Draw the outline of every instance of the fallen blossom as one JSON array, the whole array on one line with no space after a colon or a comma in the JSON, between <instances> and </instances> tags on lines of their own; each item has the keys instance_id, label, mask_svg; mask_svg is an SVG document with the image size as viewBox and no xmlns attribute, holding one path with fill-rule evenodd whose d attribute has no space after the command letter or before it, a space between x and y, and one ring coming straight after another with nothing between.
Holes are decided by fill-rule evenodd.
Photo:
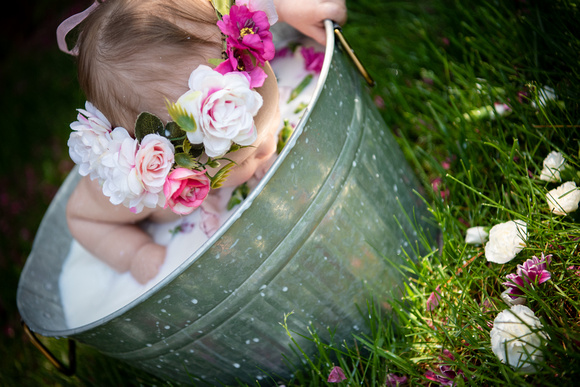
<instances>
[{"instance_id":1,"label":"fallen blossom","mask_svg":"<svg viewBox=\"0 0 580 387\"><path fill-rule=\"evenodd\" d=\"M564 158L561 153L556 151L552 151L546 157L543 162L543 168L540 174L539 178L544 181L551 182L557 182L561 180L561 171L565 168L566 162Z\"/></svg>"},{"instance_id":2,"label":"fallen blossom","mask_svg":"<svg viewBox=\"0 0 580 387\"><path fill-rule=\"evenodd\" d=\"M439 304L439 302L441 298L440 290L440 286L437 286L436 290L433 292L431 294L428 298L426 303L426 307L427 311L433 311Z\"/></svg>"},{"instance_id":3,"label":"fallen blossom","mask_svg":"<svg viewBox=\"0 0 580 387\"><path fill-rule=\"evenodd\" d=\"M485 246L485 254L487 261L502 264L509 262L512 259L525 247L525 243L527 239L527 223L521 220L517 220L515 221L508 221L494 226L490 229L489 236L489 240Z\"/></svg>"},{"instance_id":4,"label":"fallen blossom","mask_svg":"<svg viewBox=\"0 0 580 387\"><path fill-rule=\"evenodd\" d=\"M438 369L436 372L429 370L426 371L424 375L427 379L438 383L444 386L454 386L456 383L455 379L460 376L465 380L466 380L462 370L454 371L452 366L444 363L440 363L436 365ZM439 356L439 359L443 361L449 360L454 361L455 357L448 350L444 349L443 352L443 356Z\"/></svg>"},{"instance_id":5,"label":"fallen blossom","mask_svg":"<svg viewBox=\"0 0 580 387\"><path fill-rule=\"evenodd\" d=\"M375 105L380 109L384 109L385 107L385 102L383 98L379 95L375 95L373 100L374 100Z\"/></svg>"},{"instance_id":6,"label":"fallen blossom","mask_svg":"<svg viewBox=\"0 0 580 387\"><path fill-rule=\"evenodd\" d=\"M575 182L569 181L552 190L549 191L546 196L549 208L551 212L557 215L565 215L578 209L578 205L580 201L580 191L576 186Z\"/></svg>"},{"instance_id":7,"label":"fallen blossom","mask_svg":"<svg viewBox=\"0 0 580 387\"><path fill-rule=\"evenodd\" d=\"M539 106L544 107L546 106L548 101L553 101L557 99L557 97L554 89L548 86L546 86L538 89L537 98L538 96L538 102ZM538 106L535 101L532 101L531 104L534 108L538 108Z\"/></svg>"},{"instance_id":8,"label":"fallen blossom","mask_svg":"<svg viewBox=\"0 0 580 387\"><path fill-rule=\"evenodd\" d=\"M489 234L485 227L479 226L475 227L468 228L466 232L465 243L470 244L477 245L484 244L487 240Z\"/></svg>"},{"instance_id":9,"label":"fallen blossom","mask_svg":"<svg viewBox=\"0 0 580 387\"><path fill-rule=\"evenodd\" d=\"M347 379L342 368L338 366L334 366L329 375L327 382L330 383L338 383L343 381Z\"/></svg>"},{"instance_id":10,"label":"fallen blossom","mask_svg":"<svg viewBox=\"0 0 580 387\"><path fill-rule=\"evenodd\" d=\"M576 266L573 265L568 267L567 266L567 270L571 270L575 272L573 273L578 276L580 276L580 266Z\"/></svg>"},{"instance_id":11,"label":"fallen blossom","mask_svg":"<svg viewBox=\"0 0 580 387\"><path fill-rule=\"evenodd\" d=\"M320 74L324 60L324 56L325 56L324 52L320 52L316 50L312 47L302 47L300 51L301 54L304 59L305 70L316 74Z\"/></svg>"},{"instance_id":12,"label":"fallen blossom","mask_svg":"<svg viewBox=\"0 0 580 387\"><path fill-rule=\"evenodd\" d=\"M508 281L504 282L503 285L508 287L508 294L514 299L515 299L524 294L523 287L532 287L536 284L541 284L547 282L551 277L551 273L547 270L547 266L551 263L551 255L545 255L542 253L540 258L534 256L523 263L517 265L516 273L508 274L506 277Z\"/></svg>"},{"instance_id":13,"label":"fallen blossom","mask_svg":"<svg viewBox=\"0 0 580 387\"><path fill-rule=\"evenodd\" d=\"M511 110L510 106L504 103L494 103L494 109L496 113L500 116L506 115L507 113L511 112Z\"/></svg>"},{"instance_id":14,"label":"fallen blossom","mask_svg":"<svg viewBox=\"0 0 580 387\"><path fill-rule=\"evenodd\" d=\"M439 193L439 194L443 200L444 199L449 196L450 191L447 189L442 189L443 183L443 182L442 178L438 177L433 179L431 183L432 185L433 190L435 193Z\"/></svg>"},{"instance_id":15,"label":"fallen blossom","mask_svg":"<svg viewBox=\"0 0 580 387\"><path fill-rule=\"evenodd\" d=\"M490 332L491 344L491 348L495 355L499 358L502 363L506 363L518 370L522 372L530 373L536 370L538 363L542 362L543 356L540 347L545 344L549 337L541 330L543 327L539 320L531 309L523 305L516 305L507 310L500 312L494 321L494 326Z\"/></svg>"},{"instance_id":16,"label":"fallen blossom","mask_svg":"<svg viewBox=\"0 0 580 387\"><path fill-rule=\"evenodd\" d=\"M399 376L393 373L389 373L386 377L386 386L389 387L395 387L403 385L406 383L408 378L405 376Z\"/></svg>"}]
</instances>

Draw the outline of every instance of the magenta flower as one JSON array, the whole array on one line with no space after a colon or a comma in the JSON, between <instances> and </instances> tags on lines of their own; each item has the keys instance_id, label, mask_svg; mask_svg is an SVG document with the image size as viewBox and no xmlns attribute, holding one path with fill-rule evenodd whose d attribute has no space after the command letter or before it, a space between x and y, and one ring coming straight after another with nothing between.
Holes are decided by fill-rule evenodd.
<instances>
[{"instance_id":1,"label":"magenta flower","mask_svg":"<svg viewBox=\"0 0 580 387\"><path fill-rule=\"evenodd\" d=\"M580 266L576 266L572 265L567 268L567 270L573 270L575 275L580 276Z\"/></svg>"},{"instance_id":2,"label":"magenta flower","mask_svg":"<svg viewBox=\"0 0 580 387\"><path fill-rule=\"evenodd\" d=\"M443 189L443 181L441 177L438 177L433 179L431 183L433 189L435 193L439 193L442 199L444 199L449 196L450 192L449 189Z\"/></svg>"},{"instance_id":3,"label":"magenta flower","mask_svg":"<svg viewBox=\"0 0 580 387\"><path fill-rule=\"evenodd\" d=\"M254 88L261 87L267 77L267 75L263 69L255 64L250 54L246 51L229 48L227 51L228 55L228 59L223 62L214 69L222 75L235 71L238 71L244 74L250 82L250 88Z\"/></svg>"},{"instance_id":4,"label":"magenta flower","mask_svg":"<svg viewBox=\"0 0 580 387\"><path fill-rule=\"evenodd\" d=\"M380 109L384 109L385 107L385 102L383 98L379 95L375 95L374 100L375 105Z\"/></svg>"},{"instance_id":5,"label":"magenta flower","mask_svg":"<svg viewBox=\"0 0 580 387\"><path fill-rule=\"evenodd\" d=\"M437 383L444 386L453 386L456 384L455 379L460 376L465 380L466 380L462 370L457 371L457 372L453 370L452 366L442 363L439 364L437 364L438 372L434 372L429 370L425 372L424 376L428 379ZM446 349L442 351L445 357L439 356L440 360L444 361L448 359L454 361L455 359L453 355Z\"/></svg>"},{"instance_id":6,"label":"magenta flower","mask_svg":"<svg viewBox=\"0 0 580 387\"><path fill-rule=\"evenodd\" d=\"M320 52L316 51L313 47L301 47L301 53L304 59L305 63L305 69L310 72L317 74L319 74L321 71L324 59L324 52Z\"/></svg>"},{"instance_id":7,"label":"magenta flower","mask_svg":"<svg viewBox=\"0 0 580 387\"><path fill-rule=\"evenodd\" d=\"M241 6L233 5L230 9L229 15L223 15L223 19L217 22L217 24L223 34L227 36L226 42L229 50L231 49L246 50L254 57L259 64L263 65L265 61L270 60L274 58L275 51L267 15L262 11L251 12L246 6Z\"/></svg>"},{"instance_id":8,"label":"magenta flower","mask_svg":"<svg viewBox=\"0 0 580 387\"><path fill-rule=\"evenodd\" d=\"M426 307L427 311L432 311L438 306L441 299L440 288L440 286L437 286L436 290L433 292L431 294L428 298L426 303Z\"/></svg>"},{"instance_id":9,"label":"magenta flower","mask_svg":"<svg viewBox=\"0 0 580 387\"><path fill-rule=\"evenodd\" d=\"M506 276L508 281L504 282L503 285L509 288L507 294L514 299L524 294L522 287L526 287L547 282L551 278L551 274L547 269L547 265L549 265L551 261L551 255L546 256L542 253L540 258L534 256L526 261L522 265L518 265L516 273L513 273Z\"/></svg>"},{"instance_id":10,"label":"magenta flower","mask_svg":"<svg viewBox=\"0 0 580 387\"><path fill-rule=\"evenodd\" d=\"M338 383L343 381L347 379L341 367L335 366L331 371L328 378L327 382L330 383Z\"/></svg>"},{"instance_id":11,"label":"magenta flower","mask_svg":"<svg viewBox=\"0 0 580 387\"><path fill-rule=\"evenodd\" d=\"M407 377L405 376L399 376L393 373L389 373L386 378L386 386L389 387L397 387L402 385L406 383L407 381Z\"/></svg>"}]
</instances>

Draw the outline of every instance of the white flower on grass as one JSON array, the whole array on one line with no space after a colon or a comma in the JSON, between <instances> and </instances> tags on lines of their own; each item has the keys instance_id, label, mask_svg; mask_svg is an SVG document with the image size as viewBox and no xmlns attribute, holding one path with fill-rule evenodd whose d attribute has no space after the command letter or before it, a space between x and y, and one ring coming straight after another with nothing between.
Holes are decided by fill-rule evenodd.
<instances>
[{"instance_id":1,"label":"white flower on grass","mask_svg":"<svg viewBox=\"0 0 580 387\"><path fill-rule=\"evenodd\" d=\"M480 226L468 228L466 232L465 243L477 245L482 244L486 242L488 237L488 233L485 227Z\"/></svg>"},{"instance_id":2,"label":"white flower on grass","mask_svg":"<svg viewBox=\"0 0 580 387\"><path fill-rule=\"evenodd\" d=\"M561 180L560 172L564 169L566 163L564 158L561 153L555 151L551 151L548 155L543 162L543 168L540 174L540 179L549 182L557 182Z\"/></svg>"},{"instance_id":3,"label":"white flower on grass","mask_svg":"<svg viewBox=\"0 0 580 387\"><path fill-rule=\"evenodd\" d=\"M580 191L574 182L565 182L565 183L547 193L546 197L550 211L557 215L565 215L578 209L578 205L580 201Z\"/></svg>"},{"instance_id":4,"label":"white flower on grass","mask_svg":"<svg viewBox=\"0 0 580 387\"><path fill-rule=\"evenodd\" d=\"M538 363L542 361L543 357L540 347L544 345L549 336L541 330L543 327L539 320L531 309L523 305L514 305L510 309L500 312L494 321L494 325L490 333L491 339L491 348L495 355L504 363L506 363L518 370L524 372L534 372Z\"/></svg>"},{"instance_id":5,"label":"white flower on grass","mask_svg":"<svg viewBox=\"0 0 580 387\"><path fill-rule=\"evenodd\" d=\"M553 101L557 99L557 97L554 89L548 86L546 86L538 89L538 102L540 106L544 107L546 106L548 101ZM531 104L534 108L538 108L538 106L535 101L532 101Z\"/></svg>"},{"instance_id":6,"label":"white flower on grass","mask_svg":"<svg viewBox=\"0 0 580 387\"><path fill-rule=\"evenodd\" d=\"M516 256L525 246L525 242L527 239L527 224L521 220L514 221L510 221L493 226L489 233L489 240L485 246L485 256L488 261L501 264L508 262Z\"/></svg>"}]
</instances>

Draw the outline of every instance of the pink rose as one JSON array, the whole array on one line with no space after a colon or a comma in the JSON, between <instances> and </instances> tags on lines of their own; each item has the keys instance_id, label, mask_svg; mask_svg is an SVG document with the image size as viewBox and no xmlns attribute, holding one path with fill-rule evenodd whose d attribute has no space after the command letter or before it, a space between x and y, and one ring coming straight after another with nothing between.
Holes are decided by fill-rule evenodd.
<instances>
[{"instance_id":1,"label":"pink rose","mask_svg":"<svg viewBox=\"0 0 580 387\"><path fill-rule=\"evenodd\" d=\"M137 176L142 183L145 190L154 193L160 192L163 188L167 175L172 167L174 162L174 147L168 139L156 134L148 134L142 140L138 151L135 158L135 167Z\"/></svg>"},{"instance_id":2,"label":"pink rose","mask_svg":"<svg viewBox=\"0 0 580 387\"><path fill-rule=\"evenodd\" d=\"M170 207L176 214L186 215L190 213L195 209L200 206L208 194L210 187L210 183L209 178L205 175L205 171L190 170L185 168L177 168L168 175L163 188L166 199L166 203L164 208Z\"/></svg>"}]
</instances>

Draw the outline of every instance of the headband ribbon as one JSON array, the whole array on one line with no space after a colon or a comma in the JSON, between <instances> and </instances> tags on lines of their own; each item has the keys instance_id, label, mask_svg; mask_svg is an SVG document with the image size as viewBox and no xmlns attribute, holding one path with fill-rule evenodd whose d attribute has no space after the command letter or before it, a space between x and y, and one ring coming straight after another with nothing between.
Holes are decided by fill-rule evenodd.
<instances>
[{"instance_id":1,"label":"headband ribbon","mask_svg":"<svg viewBox=\"0 0 580 387\"><path fill-rule=\"evenodd\" d=\"M88 8L81 12L71 16L65 20L58 26L56 34L59 49L65 53L75 56L78 55L78 47L75 45L70 51L66 42L66 35L86 18L102 1L95 0L95 2Z\"/></svg>"}]
</instances>

